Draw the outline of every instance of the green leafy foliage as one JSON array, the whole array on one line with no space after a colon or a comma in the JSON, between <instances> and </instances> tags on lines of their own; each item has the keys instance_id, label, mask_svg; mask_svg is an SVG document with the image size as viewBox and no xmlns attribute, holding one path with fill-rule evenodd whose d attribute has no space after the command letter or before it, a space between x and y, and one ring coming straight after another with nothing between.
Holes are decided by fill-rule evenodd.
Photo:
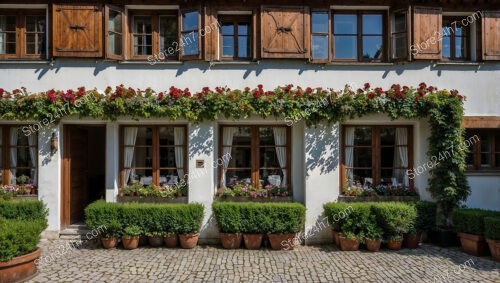
<instances>
[{"instance_id":1,"label":"green leafy foliage","mask_svg":"<svg viewBox=\"0 0 500 283\"><path fill-rule=\"evenodd\" d=\"M48 210L42 201L34 200L11 200L7 201L0 198L0 217L9 219L26 220L33 220L46 219L48 215Z\"/></svg>"},{"instance_id":2,"label":"green leafy foliage","mask_svg":"<svg viewBox=\"0 0 500 283\"><path fill-rule=\"evenodd\" d=\"M245 233L274 234L283 234L296 233L304 229L305 217L305 208L302 204L296 203L244 203L222 202L213 202L213 209L218 225L222 232L231 233L236 233L240 232Z\"/></svg>"},{"instance_id":3,"label":"green leafy foliage","mask_svg":"<svg viewBox=\"0 0 500 283\"><path fill-rule=\"evenodd\" d=\"M458 209L453 212L453 223L455 231L460 232L477 235L480 236L484 236L485 232L485 217L500 217L500 212L478 209L463 208L465 209Z\"/></svg>"},{"instance_id":4,"label":"green leafy foliage","mask_svg":"<svg viewBox=\"0 0 500 283\"><path fill-rule=\"evenodd\" d=\"M0 217L0 262L7 261L15 257L30 253L34 251L40 241L40 234L47 226L46 219L26 220L6 219Z\"/></svg>"},{"instance_id":5,"label":"green leafy foliage","mask_svg":"<svg viewBox=\"0 0 500 283\"><path fill-rule=\"evenodd\" d=\"M383 229L385 238L388 238L392 236L402 236L402 234L409 232L417 216L417 213L415 207L411 205L406 203L394 202L389 202L385 203L378 203L373 205L373 211L376 216L377 222L379 226Z\"/></svg>"},{"instance_id":6,"label":"green leafy foliage","mask_svg":"<svg viewBox=\"0 0 500 283\"><path fill-rule=\"evenodd\" d=\"M417 231L430 231L436 229L437 207L436 203L428 201L418 201L414 203L417 214L415 221L414 228Z\"/></svg>"},{"instance_id":7,"label":"green leafy foliage","mask_svg":"<svg viewBox=\"0 0 500 283\"><path fill-rule=\"evenodd\" d=\"M128 226L123 229L123 236L126 237L133 237L140 236L143 232L140 226L134 225L130 225L132 226Z\"/></svg>"},{"instance_id":8,"label":"green leafy foliage","mask_svg":"<svg viewBox=\"0 0 500 283\"><path fill-rule=\"evenodd\" d=\"M484 225L485 237L488 239L496 240L500 240L500 216L495 216L497 217L488 217L484 218Z\"/></svg>"}]
</instances>

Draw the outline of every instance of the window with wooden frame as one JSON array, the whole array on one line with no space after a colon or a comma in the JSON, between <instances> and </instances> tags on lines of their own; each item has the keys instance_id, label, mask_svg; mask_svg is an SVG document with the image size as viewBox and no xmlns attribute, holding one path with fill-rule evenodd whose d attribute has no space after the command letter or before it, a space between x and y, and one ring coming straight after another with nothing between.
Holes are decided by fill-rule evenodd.
<instances>
[{"instance_id":1,"label":"window with wooden frame","mask_svg":"<svg viewBox=\"0 0 500 283\"><path fill-rule=\"evenodd\" d=\"M290 153L291 139L290 127L282 126L221 126L220 130L219 149L219 155L224 164L219 167L219 187L230 187L235 184L243 182L257 187L259 186L263 187L270 184L280 187L287 187L290 183L290 174L291 157Z\"/></svg>"},{"instance_id":2,"label":"window with wooden frame","mask_svg":"<svg viewBox=\"0 0 500 283\"><path fill-rule=\"evenodd\" d=\"M314 11L314 9L311 13L311 46L312 55L311 53L312 60L316 62L321 61L328 61L329 57L329 32L330 34L329 25L329 11Z\"/></svg>"},{"instance_id":3,"label":"window with wooden frame","mask_svg":"<svg viewBox=\"0 0 500 283\"><path fill-rule=\"evenodd\" d=\"M410 8L406 8L392 11L391 16L391 21L390 25L391 31L391 60L411 60L410 52L411 46L411 42L410 38L411 32L411 13Z\"/></svg>"},{"instance_id":4,"label":"window with wooden frame","mask_svg":"<svg viewBox=\"0 0 500 283\"><path fill-rule=\"evenodd\" d=\"M110 5L106 5L105 9L105 13L106 47L106 57L110 59L124 59L125 33L125 18L124 9L121 7Z\"/></svg>"},{"instance_id":5,"label":"window with wooden frame","mask_svg":"<svg viewBox=\"0 0 500 283\"><path fill-rule=\"evenodd\" d=\"M221 53L220 55L222 60L248 60L252 58L253 51L252 50L253 41L252 36L252 15L219 15L220 33L220 40L221 48L220 46Z\"/></svg>"},{"instance_id":6,"label":"window with wooden frame","mask_svg":"<svg viewBox=\"0 0 500 283\"><path fill-rule=\"evenodd\" d=\"M156 11L139 10L135 11L129 11L130 25L130 49L129 54L132 59L144 60L153 57L163 60L179 60L178 56L180 47L178 40L179 36L178 11Z\"/></svg>"},{"instance_id":7,"label":"window with wooden frame","mask_svg":"<svg viewBox=\"0 0 500 283\"><path fill-rule=\"evenodd\" d=\"M412 167L413 159L412 136L412 126L344 126L342 132L342 186L354 186L373 187L381 184L396 186L413 187L413 180L409 178L408 169Z\"/></svg>"},{"instance_id":8,"label":"window with wooden frame","mask_svg":"<svg viewBox=\"0 0 500 283\"><path fill-rule=\"evenodd\" d=\"M464 143L469 149L466 163L467 165L467 169L472 171L487 170L493 170L497 171L500 170L500 130L496 129L467 129L466 139Z\"/></svg>"},{"instance_id":9,"label":"window with wooden frame","mask_svg":"<svg viewBox=\"0 0 500 283\"><path fill-rule=\"evenodd\" d=\"M387 33L386 30L386 16L384 12L372 11L343 11L335 10L332 15L333 51L333 59L340 61L380 62L385 60L386 40Z\"/></svg>"},{"instance_id":10,"label":"window with wooden frame","mask_svg":"<svg viewBox=\"0 0 500 283\"><path fill-rule=\"evenodd\" d=\"M443 17L442 40L442 58L445 60L466 60L470 58L470 33L469 29L470 25L467 21L465 26L462 21L463 17Z\"/></svg>"},{"instance_id":11,"label":"window with wooden frame","mask_svg":"<svg viewBox=\"0 0 500 283\"><path fill-rule=\"evenodd\" d=\"M21 125L14 125L10 126L0 126L0 143L1 147L0 156L1 177L3 185L23 185L32 184L35 188L38 183L38 138L37 133L30 131L25 127Z\"/></svg>"},{"instance_id":12,"label":"window with wooden frame","mask_svg":"<svg viewBox=\"0 0 500 283\"><path fill-rule=\"evenodd\" d=\"M0 59L42 59L46 58L46 48L47 38L46 33L47 29L46 14L46 10L10 9L0 10Z\"/></svg>"},{"instance_id":13,"label":"window with wooden frame","mask_svg":"<svg viewBox=\"0 0 500 283\"><path fill-rule=\"evenodd\" d=\"M181 10L181 30L180 35L181 41L180 43L181 55L184 60L195 59L201 58L201 51L200 26L200 22L201 22L199 9L192 10L193 9Z\"/></svg>"},{"instance_id":14,"label":"window with wooden frame","mask_svg":"<svg viewBox=\"0 0 500 283\"><path fill-rule=\"evenodd\" d=\"M152 184L159 185L173 185L187 183L187 128L184 126L123 126L121 129L121 182L122 186L140 183L147 186Z\"/></svg>"}]
</instances>

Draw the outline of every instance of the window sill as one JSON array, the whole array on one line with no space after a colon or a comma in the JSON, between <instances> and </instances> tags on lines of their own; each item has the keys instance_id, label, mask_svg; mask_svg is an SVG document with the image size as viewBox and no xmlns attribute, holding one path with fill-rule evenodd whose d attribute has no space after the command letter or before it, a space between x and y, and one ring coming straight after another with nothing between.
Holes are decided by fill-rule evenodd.
<instances>
[{"instance_id":1,"label":"window sill","mask_svg":"<svg viewBox=\"0 0 500 283\"><path fill-rule=\"evenodd\" d=\"M327 66L393 66L394 64L395 63L385 62L342 62L329 62L324 64Z\"/></svg>"},{"instance_id":2,"label":"window sill","mask_svg":"<svg viewBox=\"0 0 500 283\"><path fill-rule=\"evenodd\" d=\"M211 66L220 65L247 65L260 64L260 61L211 61L210 64Z\"/></svg>"},{"instance_id":3,"label":"window sill","mask_svg":"<svg viewBox=\"0 0 500 283\"><path fill-rule=\"evenodd\" d=\"M127 65L152 65L150 66L159 65L181 65L185 63L182 61L134 61L122 60L117 62L120 64Z\"/></svg>"},{"instance_id":4,"label":"window sill","mask_svg":"<svg viewBox=\"0 0 500 283\"><path fill-rule=\"evenodd\" d=\"M467 176L479 176L484 177L489 176L496 177L500 177L500 171L496 170L486 170L482 171L480 170L477 170L473 171L466 171L465 174Z\"/></svg>"},{"instance_id":5,"label":"window sill","mask_svg":"<svg viewBox=\"0 0 500 283\"><path fill-rule=\"evenodd\" d=\"M437 62L436 61L435 66L479 66L483 64L484 63L478 62L459 62L455 62L452 61L448 62Z\"/></svg>"},{"instance_id":6,"label":"window sill","mask_svg":"<svg viewBox=\"0 0 500 283\"><path fill-rule=\"evenodd\" d=\"M52 61L48 60L0 60L0 64L46 64L48 65L52 63Z\"/></svg>"}]
</instances>

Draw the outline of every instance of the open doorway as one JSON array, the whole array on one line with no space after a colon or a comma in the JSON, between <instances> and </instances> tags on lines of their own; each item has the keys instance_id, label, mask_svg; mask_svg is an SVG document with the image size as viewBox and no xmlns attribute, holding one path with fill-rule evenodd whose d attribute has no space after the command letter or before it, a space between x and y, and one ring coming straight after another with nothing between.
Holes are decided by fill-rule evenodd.
<instances>
[{"instance_id":1,"label":"open doorway","mask_svg":"<svg viewBox=\"0 0 500 283\"><path fill-rule=\"evenodd\" d=\"M84 223L84 210L87 205L96 200L105 198L105 143L106 129L104 125L64 125L62 177L62 201L61 230L70 225Z\"/></svg>"}]
</instances>

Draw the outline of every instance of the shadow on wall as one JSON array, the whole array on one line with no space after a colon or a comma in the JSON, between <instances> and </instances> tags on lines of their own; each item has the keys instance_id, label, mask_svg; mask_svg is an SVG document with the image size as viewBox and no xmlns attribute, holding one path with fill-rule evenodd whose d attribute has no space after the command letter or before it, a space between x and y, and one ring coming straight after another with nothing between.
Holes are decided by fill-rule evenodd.
<instances>
[{"instance_id":1,"label":"shadow on wall","mask_svg":"<svg viewBox=\"0 0 500 283\"><path fill-rule=\"evenodd\" d=\"M190 140L189 149L189 158L193 158L200 155L207 155L211 154L212 150L213 150L214 146L212 127L205 126L201 125L191 125L190 127L189 142Z\"/></svg>"},{"instance_id":2,"label":"shadow on wall","mask_svg":"<svg viewBox=\"0 0 500 283\"><path fill-rule=\"evenodd\" d=\"M335 170L339 164L340 150L339 137L340 133L338 124L334 125L320 125L309 127L305 132L305 153L306 159L305 163L306 169L306 177L308 177L310 172L317 170L319 170L320 174L328 174Z\"/></svg>"}]
</instances>

